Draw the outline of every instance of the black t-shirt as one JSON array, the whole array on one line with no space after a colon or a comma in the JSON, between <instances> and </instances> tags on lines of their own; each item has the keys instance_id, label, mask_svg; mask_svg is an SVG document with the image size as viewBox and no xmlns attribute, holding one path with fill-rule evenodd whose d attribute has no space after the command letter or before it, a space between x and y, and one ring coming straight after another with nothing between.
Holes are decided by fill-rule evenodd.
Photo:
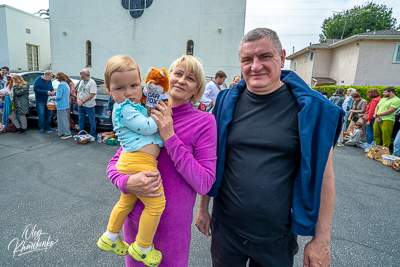
<instances>
[{"instance_id":1,"label":"black t-shirt","mask_svg":"<svg viewBox=\"0 0 400 267\"><path fill-rule=\"evenodd\" d=\"M284 84L278 90L266 95L257 95L250 92L246 89L241 92L236 105L232 121L229 126L226 147L226 161L224 175L218 195L215 199L213 216L242 236L255 242L266 242L290 232L292 192L293 184L300 160L300 142L298 128L298 114L300 109L290 89Z\"/></svg>"}]
</instances>

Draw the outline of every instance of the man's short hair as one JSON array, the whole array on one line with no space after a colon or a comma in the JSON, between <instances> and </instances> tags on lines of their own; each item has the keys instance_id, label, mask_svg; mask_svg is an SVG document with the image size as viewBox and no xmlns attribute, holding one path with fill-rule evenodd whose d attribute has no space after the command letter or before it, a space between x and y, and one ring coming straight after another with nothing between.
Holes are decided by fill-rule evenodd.
<instances>
[{"instance_id":1,"label":"man's short hair","mask_svg":"<svg viewBox=\"0 0 400 267\"><path fill-rule=\"evenodd\" d=\"M389 87L387 87L382 90L384 91L391 92L395 93L395 88L391 86Z\"/></svg>"},{"instance_id":2,"label":"man's short hair","mask_svg":"<svg viewBox=\"0 0 400 267\"><path fill-rule=\"evenodd\" d=\"M220 70L218 71L217 71L215 75L215 79L220 78L226 78L227 76L225 72L221 70Z\"/></svg>"},{"instance_id":3,"label":"man's short hair","mask_svg":"<svg viewBox=\"0 0 400 267\"><path fill-rule=\"evenodd\" d=\"M236 77L239 77L241 79L242 79L241 76L236 75L236 76L235 75L232 81L233 83L235 81Z\"/></svg>"},{"instance_id":4,"label":"man's short hair","mask_svg":"<svg viewBox=\"0 0 400 267\"><path fill-rule=\"evenodd\" d=\"M49 75L53 75L53 72L50 70L46 70L44 73L44 75L48 76Z\"/></svg>"},{"instance_id":5,"label":"man's short hair","mask_svg":"<svg viewBox=\"0 0 400 267\"><path fill-rule=\"evenodd\" d=\"M5 70L9 71L9 67L5 66L2 66L1 69L7 69Z\"/></svg>"},{"instance_id":6,"label":"man's short hair","mask_svg":"<svg viewBox=\"0 0 400 267\"><path fill-rule=\"evenodd\" d=\"M87 76L91 77L90 76L90 71L87 69L83 69L81 72Z\"/></svg>"},{"instance_id":7,"label":"man's short hair","mask_svg":"<svg viewBox=\"0 0 400 267\"><path fill-rule=\"evenodd\" d=\"M257 28L250 31L243 37L239 46L239 53L240 55L240 50L243 43L255 41L259 40L263 38L267 38L271 41L273 45L277 50L279 55L280 55L282 50L282 46L278 36L276 32L270 29L266 28Z\"/></svg>"}]
</instances>

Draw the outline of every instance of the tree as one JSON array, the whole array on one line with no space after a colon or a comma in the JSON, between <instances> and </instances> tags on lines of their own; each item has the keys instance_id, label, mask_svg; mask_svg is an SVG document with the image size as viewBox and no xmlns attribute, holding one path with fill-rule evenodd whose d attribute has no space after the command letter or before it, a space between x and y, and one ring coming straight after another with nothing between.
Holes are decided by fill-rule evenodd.
<instances>
[{"instance_id":1,"label":"tree","mask_svg":"<svg viewBox=\"0 0 400 267\"><path fill-rule=\"evenodd\" d=\"M45 16L44 19L49 19L49 9L42 9L40 10L36 13L33 14L37 14L42 17L43 16Z\"/></svg>"},{"instance_id":2,"label":"tree","mask_svg":"<svg viewBox=\"0 0 400 267\"><path fill-rule=\"evenodd\" d=\"M366 6L355 6L354 8L340 12L335 13L332 17L325 19L321 27L323 35L328 39L343 39L364 32L368 29L371 31L389 29L396 29L397 19L392 17L393 14L392 9L383 4L379 5L369 1Z\"/></svg>"}]
</instances>

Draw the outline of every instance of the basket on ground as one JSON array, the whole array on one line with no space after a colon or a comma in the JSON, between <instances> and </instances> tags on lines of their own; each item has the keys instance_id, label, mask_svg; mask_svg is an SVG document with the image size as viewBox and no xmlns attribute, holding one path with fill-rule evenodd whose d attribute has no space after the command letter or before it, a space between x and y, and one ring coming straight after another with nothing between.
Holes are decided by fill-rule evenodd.
<instances>
[{"instance_id":1,"label":"basket on ground","mask_svg":"<svg viewBox=\"0 0 400 267\"><path fill-rule=\"evenodd\" d=\"M383 165L388 166L392 166L395 161L395 157L390 155L382 155L382 161Z\"/></svg>"},{"instance_id":2,"label":"basket on ground","mask_svg":"<svg viewBox=\"0 0 400 267\"><path fill-rule=\"evenodd\" d=\"M82 131L79 131L77 135L74 136L74 140L75 140L80 144L85 144L93 137L84 130L80 130Z\"/></svg>"}]
</instances>

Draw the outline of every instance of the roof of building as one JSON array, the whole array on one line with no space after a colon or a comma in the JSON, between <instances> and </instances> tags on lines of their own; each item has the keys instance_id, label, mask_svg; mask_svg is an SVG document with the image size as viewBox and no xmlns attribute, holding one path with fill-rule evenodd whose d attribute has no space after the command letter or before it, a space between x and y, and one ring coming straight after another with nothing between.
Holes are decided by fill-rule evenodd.
<instances>
[{"instance_id":1,"label":"roof of building","mask_svg":"<svg viewBox=\"0 0 400 267\"><path fill-rule=\"evenodd\" d=\"M376 39L380 40L391 39L400 39L400 30L390 29L385 29L387 30L373 31L366 32L351 36L342 40L340 39L328 39L321 43L313 44L298 51L286 57L286 59L291 60L311 50L320 48L321 49L332 49L345 44L364 39Z\"/></svg>"}]
</instances>

